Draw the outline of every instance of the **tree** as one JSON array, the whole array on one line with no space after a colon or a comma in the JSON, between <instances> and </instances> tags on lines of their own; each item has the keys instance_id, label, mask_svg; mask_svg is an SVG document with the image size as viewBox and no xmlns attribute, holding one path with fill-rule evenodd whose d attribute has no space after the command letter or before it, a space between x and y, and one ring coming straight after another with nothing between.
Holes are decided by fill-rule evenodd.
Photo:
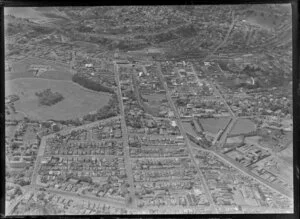
<instances>
[{"instance_id":1,"label":"tree","mask_svg":"<svg viewBox=\"0 0 300 219\"><path fill-rule=\"evenodd\" d=\"M114 93L114 89L104 86L102 84L91 79L86 77L85 75L78 73L76 74L74 74L72 78L72 81L82 86L95 91L103 92Z\"/></svg>"},{"instance_id":2,"label":"tree","mask_svg":"<svg viewBox=\"0 0 300 219\"><path fill-rule=\"evenodd\" d=\"M40 92L36 92L35 94L38 98L39 102L40 105L44 105L49 106L53 105L63 100L64 98L61 93L56 92L52 92L50 88L49 88Z\"/></svg>"},{"instance_id":3,"label":"tree","mask_svg":"<svg viewBox=\"0 0 300 219\"><path fill-rule=\"evenodd\" d=\"M18 184L23 187L24 186L28 185L31 183L28 181L26 181L23 179L19 180L18 181L17 179L16 184Z\"/></svg>"},{"instance_id":4,"label":"tree","mask_svg":"<svg viewBox=\"0 0 300 219\"><path fill-rule=\"evenodd\" d=\"M18 187L17 187L15 191L15 193L18 197L19 196L23 194L21 189Z\"/></svg>"},{"instance_id":5,"label":"tree","mask_svg":"<svg viewBox=\"0 0 300 219\"><path fill-rule=\"evenodd\" d=\"M13 150L15 150L19 149L19 145L15 142L13 142L11 146L12 151Z\"/></svg>"}]
</instances>

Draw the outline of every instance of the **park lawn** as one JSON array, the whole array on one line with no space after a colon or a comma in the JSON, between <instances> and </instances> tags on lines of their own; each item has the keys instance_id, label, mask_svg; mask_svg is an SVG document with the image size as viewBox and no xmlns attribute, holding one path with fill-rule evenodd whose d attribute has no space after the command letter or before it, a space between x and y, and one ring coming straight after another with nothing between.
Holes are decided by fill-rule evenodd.
<instances>
[{"instance_id":1,"label":"park lawn","mask_svg":"<svg viewBox=\"0 0 300 219\"><path fill-rule=\"evenodd\" d=\"M13 73L11 72L7 73L6 71L5 76L5 81L7 80L11 80L19 78L32 78L34 77L32 72L28 71L23 71L25 72L13 72Z\"/></svg>"},{"instance_id":2,"label":"park lawn","mask_svg":"<svg viewBox=\"0 0 300 219\"><path fill-rule=\"evenodd\" d=\"M247 119L238 119L230 133L230 135L242 134L246 134L256 130L256 126L251 120Z\"/></svg>"},{"instance_id":3,"label":"park lawn","mask_svg":"<svg viewBox=\"0 0 300 219\"><path fill-rule=\"evenodd\" d=\"M5 75L5 80L11 80L21 78L35 78L32 71L30 71L30 66L33 65L44 65L51 66L52 69L43 73L39 76L41 78L59 80L72 80L72 73L71 73L68 65L66 64L57 63L49 61L47 60L30 57L23 60L16 62L12 64L12 72L6 72Z\"/></svg>"},{"instance_id":4,"label":"park lawn","mask_svg":"<svg viewBox=\"0 0 300 219\"><path fill-rule=\"evenodd\" d=\"M52 67L54 69L58 71L64 71L69 69L69 65L67 64L57 62L50 60L39 58L32 57L28 57L28 58L21 60L15 63L12 63L12 66L14 70L14 72L22 72L27 71L31 64L32 65L48 65Z\"/></svg>"},{"instance_id":5,"label":"park lawn","mask_svg":"<svg viewBox=\"0 0 300 219\"><path fill-rule=\"evenodd\" d=\"M50 119L61 120L74 119L87 114L92 111L99 109L108 104L110 97L110 95L106 93L90 91L81 87L81 86L69 81L63 81L43 79L33 78L24 78L7 81L5 83L6 95L13 94L19 95L20 99L19 101L15 102L15 109L24 113L30 118L42 120L46 120ZM52 106L40 106L38 103L38 98L35 93L43 90L49 88L54 92L58 92L62 94L64 98L62 101Z\"/></svg>"},{"instance_id":6,"label":"park lawn","mask_svg":"<svg viewBox=\"0 0 300 219\"><path fill-rule=\"evenodd\" d=\"M217 134L221 128L222 130L228 123L230 119L231 118L223 117L221 118L201 118L199 121L201 124L204 130L205 131L213 134Z\"/></svg>"},{"instance_id":7,"label":"park lawn","mask_svg":"<svg viewBox=\"0 0 300 219\"><path fill-rule=\"evenodd\" d=\"M68 72L64 71L47 71L43 73L40 76L40 78L50 79L57 80L65 80L72 81L72 74Z\"/></svg>"}]
</instances>

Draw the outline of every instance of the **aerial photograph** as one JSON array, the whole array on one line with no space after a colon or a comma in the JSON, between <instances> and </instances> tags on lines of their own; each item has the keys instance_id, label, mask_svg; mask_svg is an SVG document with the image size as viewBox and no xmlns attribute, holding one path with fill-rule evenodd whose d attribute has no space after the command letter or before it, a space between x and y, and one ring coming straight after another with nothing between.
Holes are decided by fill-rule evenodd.
<instances>
[{"instance_id":1,"label":"aerial photograph","mask_svg":"<svg viewBox=\"0 0 300 219\"><path fill-rule=\"evenodd\" d=\"M239 5L198 5L108 6L4 7L5 76L5 216L50 215L213 214L294 214L293 162L292 38L292 4L243 4Z\"/></svg>"}]
</instances>

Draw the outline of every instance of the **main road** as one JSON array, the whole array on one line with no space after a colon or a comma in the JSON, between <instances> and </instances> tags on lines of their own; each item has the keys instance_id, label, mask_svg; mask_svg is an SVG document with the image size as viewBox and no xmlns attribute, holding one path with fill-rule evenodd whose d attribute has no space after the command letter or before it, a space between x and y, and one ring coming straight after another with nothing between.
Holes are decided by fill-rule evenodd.
<instances>
[{"instance_id":1,"label":"main road","mask_svg":"<svg viewBox=\"0 0 300 219\"><path fill-rule=\"evenodd\" d=\"M44 188L43 186L35 185L36 186L31 186L27 188L25 193L18 197L6 208L6 215L11 215L13 210L24 197L24 196L30 192L39 191L40 188L42 192L43 191L58 195L69 197L75 199L87 200L97 202L103 204L107 204L116 207L123 208L127 208L123 201L118 201L111 198L99 197L95 197L84 195L80 195L76 193L59 190L54 189Z\"/></svg>"},{"instance_id":2,"label":"main road","mask_svg":"<svg viewBox=\"0 0 300 219\"><path fill-rule=\"evenodd\" d=\"M224 103L226 106L232 117L232 118L227 125L223 131L220 137L220 139L215 146L217 147L215 148L222 148L225 143L228 136L228 135L234 126L237 120L237 118L235 114L230 107L226 101L224 97L219 90L213 83L212 81L209 81L214 90L216 95L221 98ZM195 70L193 64L192 66L192 71L197 80L198 84L200 84L200 80ZM208 73L205 68L202 68L202 71L208 74Z\"/></svg>"},{"instance_id":3,"label":"main road","mask_svg":"<svg viewBox=\"0 0 300 219\"><path fill-rule=\"evenodd\" d=\"M123 139L124 153L125 166L127 175L128 182L130 186L129 188L130 196L132 202L129 204L133 207L136 207L136 200L135 196L134 189L133 175L131 166L128 139L128 133L126 125L124 107L122 97L121 87L119 77L118 65L114 62L115 79L118 87L118 94L119 104L121 115L121 126L123 135L122 136Z\"/></svg>"},{"instance_id":4,"label":"main road","mask_svg":"<svg viewBox=\"0 0 300 219\"><path fill-rule=\"evenodd\" d=\"M158 70L157 68L159 74L158 75L160 79L163 84L164 88L166 91L166 96L171 107L174 112L177 122L177 124L183 137L184 137L186 145L188 146L188 148L190 155L192 161L197 170L200 180L206 193L208 199L215 212L218 213L218 211L213 199L209 190L209 188L206 182L202 172L197 164L197 163L193 155L194 155L193 150L192 152L192 147L190 143L186 133L181 122L181 120L179 114L175 105L172 99L166 83L163 77L162 70L161 72L161 67L159 62L155 63L157 64Z\"/></svg>"},{"instance_id":5,"label":"main road","mask_svg":"<svg viewBox=\"0 0 300 219\"><path fill-rule=\"evenodd\" d=\"M273 191L282 195L291 200L293 199L293 195L288 191L285 190L281 187L273 184L258 176L245 167L243 166L239 163L231 159L225 155L217 151L209 150L205 150L212 153L219 158L227 163L228 163L233 166L240 171L245 174L249 176L253 179L261 183ZM194 147L197 150L203 150L201 149Z\"/></svg>"}]
</instances>

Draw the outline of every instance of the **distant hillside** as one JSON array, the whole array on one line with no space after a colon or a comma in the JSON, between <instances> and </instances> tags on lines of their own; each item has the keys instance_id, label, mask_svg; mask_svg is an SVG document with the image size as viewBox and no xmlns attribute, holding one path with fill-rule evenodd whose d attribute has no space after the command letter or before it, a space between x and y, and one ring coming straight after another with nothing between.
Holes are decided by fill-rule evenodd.
<instances>
[{"instance_id":1,"label":"distant hillside","mask_svg":"<svg viewBox=\"0 0 300 219\"><path fill-rule=\"evenodd\" d=\"M213 50L224 41L224 44L215 52L226 53L226 51L235 52L239 52L247 50L248 53L270 50L276 46L277 49L289 48L291 38L291 21L291 10L288 6L278 5L264 5L233 5L219 6L215 5L183 6L115 6L91 7L64 7L36 8L35 10L49 20L46 27L43 23L40 27L27 21L25 25L13 20L9 22L7 33L10 35L17 34L21 29L31 40L44 34L54 33L60 33L67 37L70 43L75 41L95 43L104 50L111 51L117 49L125 51L144 49L153 46L161 48L169 54L177 55L191 53L207 54L208 52ZM234 28L225 41L225 37L232 23L234 18ZM80 49L80 45L76 44L73 46ZM92 49L88 52L94 53Z\"/></svg>"}]
</instances>

